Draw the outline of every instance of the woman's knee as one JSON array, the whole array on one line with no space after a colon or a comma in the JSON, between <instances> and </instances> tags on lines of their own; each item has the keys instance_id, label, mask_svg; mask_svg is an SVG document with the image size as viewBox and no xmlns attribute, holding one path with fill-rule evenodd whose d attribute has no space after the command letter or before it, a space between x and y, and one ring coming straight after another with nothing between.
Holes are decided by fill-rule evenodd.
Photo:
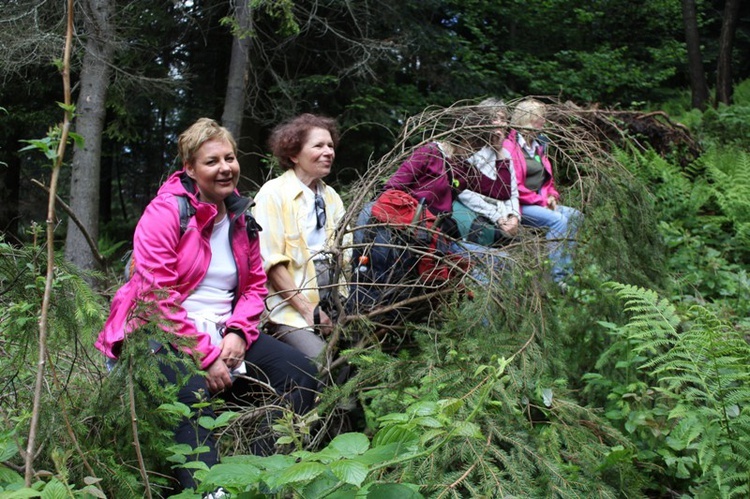
<instances>
[{"instance_id":1,"label":"woman's knee","mask_svg":"<svg viewBox=\"0 0 750 499\"><path fill-rule=\"evenodd\" d=\"M318 382L318 369L314 362L299 350L293 349L288 355L287 361L289 366L291 366L290 372L290 376L298 386L308 388L317 388Z\"/></svg>"}]
</instances>

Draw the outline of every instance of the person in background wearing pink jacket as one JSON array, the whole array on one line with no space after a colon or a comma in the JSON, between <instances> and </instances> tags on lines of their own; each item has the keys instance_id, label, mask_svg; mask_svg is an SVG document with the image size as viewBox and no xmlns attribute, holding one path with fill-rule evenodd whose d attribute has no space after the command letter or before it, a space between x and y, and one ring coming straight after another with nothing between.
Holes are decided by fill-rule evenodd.
<instances>
[{"instance_id":1,"label":"person in background wearing pink jacket","mask_svg":"<svg viewBox=\"0 0 750 499\"><path fill-rule=\"evenodd\" d=\"M236 188L240 173L235 141L229 131L208 118L201 118L179 136L178 147L183 169L171 175L145 210L135 230L132 275L113 297L110 314L95 345L110 359L117 359L128 333L149 323L175 335L175 344L150 343L154 360L169 384L189 375L188 383L179 385L178 400L192 408L199 400L199 393L220 394L226 401L249 402L254 386L250 378L264 380L298 415L312 408L318 384L316 367L297 350L257 330L267 293L257 234L262 229L249 213L253 200L240 196ZM216 442L211 432L196 423L200 416L214 416L210 405L178 423L174 437L177 443L196 446L199 441L209 449L194 457L210 466L219 461ZM266 455L273 452L274 439L269 425L251 447L256 454ZM191 469L179 468L175 474L185 490L196 486ZM205 374L190 371L184 363L167 360L170 354L180 357L191 356ZM179 196L187 198L191 214L187 226L182 228ZM135 316L140 303L154 308L154 313L145 318ZM203 497L224 497L215 491Z\"/></svg>"},{"instance_id":2,"label":"person in background wearing pink jacket","mask_svg":"<svg viewBox=\"0 0 750 499\"><path fill-rule=\"evenodd\" d=\"M515 170L523 225L546 228L553 279L564 290L568 285L564 282L572 273L572 254L575 244L575 237L583 216L578 210L559 204L560 195L555 188L551 163L539 138L539 134L545 122L546 105L536 99L526 99L517 104L511 116L511 131L503 143L503 149L509 153Z\"/></svg>"}]
</instances>

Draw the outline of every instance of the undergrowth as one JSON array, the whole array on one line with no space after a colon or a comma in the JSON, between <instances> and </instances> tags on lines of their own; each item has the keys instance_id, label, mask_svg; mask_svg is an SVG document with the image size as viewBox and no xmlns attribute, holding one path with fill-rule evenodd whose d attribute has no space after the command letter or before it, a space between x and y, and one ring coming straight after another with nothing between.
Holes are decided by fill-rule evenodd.
<instances>
[{"instance_id":1,"label":"undergrowth","mask_svg":"<svg viewBox=\"0 0 750 499\"><path fill-rule=\"evenodd\" d=\"M748 153L733 145L714 146L686 170L645 150L616 150L611 156L585 142L560 153L566 203L583 209L586 218L576 250L576 276L564 295L549 280L544 240L533 234L522 243L506 248L505 265L487 280L467 277L407 323L381 324L363 317L348 323L342 353L354 374L344 383L326 388L317 411L300 420L287 415L274 426L287 453L264 458L247 455L243 439L251 437L258 408L219 413L215 421L202 421L221 434L224 462L210 470L198 470L205 491L219 484L244 497L377 497L377 493L401 497L631 497L653 496L740 497L748 496L748 346L745 339L750 313L747 271L750 225ZM40 432L41 452L35 460L36 484L24 491L20 468L28 424L33 379L45 252L33 244L19 249L0 243L0 383L0 412L5 429L0 435L0 491L12 497L61 494L85 497L167 496L173 492L172 466L184 465L193 450L172 447L170 429L176 417L197 409L179 405L146 361L150 333L129 337L121 365L108 375L93 344L108 306L73 268L57 268ZM354 210L409 150L407 136L372 172L371 182L348 193ZM559 148L579 140L574 120L551 132ZM429 134L420 124L413 134ZM189 490L180 497L199 497Z\"/></svg>"}]
</instances>

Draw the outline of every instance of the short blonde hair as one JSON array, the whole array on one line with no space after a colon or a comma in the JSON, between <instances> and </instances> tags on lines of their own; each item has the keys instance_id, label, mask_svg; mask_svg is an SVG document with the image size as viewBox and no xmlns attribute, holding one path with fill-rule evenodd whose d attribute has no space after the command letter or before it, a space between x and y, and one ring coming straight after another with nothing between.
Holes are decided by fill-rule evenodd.
<instances>
[{"instance_id":1,"label":"short blonde hair","mask_svg":"<svg viewBox=\"0 0 750 499\"><path fill-rule=\"evenodd\" d=\"M229 130L219 125L215 120L203 117L199 119L179 136L178 141L178 153L182 164L192 164L195 158L196 153L204 143L210 140L217 140L226 142L230 144L235 154L237 149L235 140Z\"/></svg>"},{"instance_id":2,"label":"short blonde hair","mask_svg":"<svg viewBox=\"0 0 750 499\"><path fill-rule=\"evenodd\" d=\"M517 128L530 127L534 121L541 117L545 117L546 111L546 105L538 100L530 98L520 102L516 105L512 114L510 123L512 128Z\"/></svg>"}]
</instances>

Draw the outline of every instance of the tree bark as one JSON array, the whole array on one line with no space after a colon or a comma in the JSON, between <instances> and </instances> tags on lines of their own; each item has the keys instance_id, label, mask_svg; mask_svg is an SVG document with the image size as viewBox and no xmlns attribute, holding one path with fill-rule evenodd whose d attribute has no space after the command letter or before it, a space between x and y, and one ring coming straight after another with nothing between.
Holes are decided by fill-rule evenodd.
<instances>
[{"instance_id":1,"label":"tree bark","mask_svg":"<svg viewBox=\"0 0 750 499\"><path fill-rule=\"evenodd\" d=\"M84 0L81 5L84 11L85 27L88 37L80 78L80 92L76 107L76 132L84 138L83 147L76 147L73 155L70 194L70 205L94 240L98 240L99 206L99 188L101 164L101 141L105 119L107 89L110 81L111 71L115 51L111 21L114 13L114 3L110 0ZM65 248L65 259L84 269L95 269L96 261L81 231L73 224L68 224Z\"/></svg>"},{"instance_id":2,"label":"tree bark","mask_svg":"<svg viewBox=\"0 0 750 499\"><path fill-rule=\"evenodd\" d=\"M704 110L709 97L709 93L702 58L697 20L696 5L695 0L682 0L682 9L685 32L685 37L688 55L688 68L691 87L692 99L692 107L697 109Z\"/></svg>"},{"instance_id":3,"label":"tree bark","mask_svg":"<svg viewBox=\"0 0 750 499\"><path fill-rule=\"evenodd\" d=\"M238 0L235 9L235 14L238 25L233 39L225 103L222 118L222 125L226 127L239 143L244 112L249 64L249 52L252 40L252 13L248 0Z\"/></svg>"},{"instance_id":4,"label":"tree bark","mask_svg":"<svg viewBox=\"0 0 750 499\"><path fill-rule=\"evenodd\" d=\"M716 105L723 103L729 106L732 102L733 93L732 70L732 54L735 34L738 22L739 12L741 0L727 0L725 4L719 46L719 52L717 70L716 101Z\"/></svg>"},{"instance_id":5,"label":"tree bark","mask_svg":"<svg viewBox=\"0 0 750 499\"><path fill-rule=\"evenodd\" d=\"M0 206L0 233L4 234L5 242L17 245L21 240L21 236L18 232L20 211L19 206L20 196L21 163L20 156L4 149L0 151L0 198L2 202ZM6 136L6 144L18 144L20 139L17 128L13 128L11 132Z\"/></svg>"}]
</instances>

